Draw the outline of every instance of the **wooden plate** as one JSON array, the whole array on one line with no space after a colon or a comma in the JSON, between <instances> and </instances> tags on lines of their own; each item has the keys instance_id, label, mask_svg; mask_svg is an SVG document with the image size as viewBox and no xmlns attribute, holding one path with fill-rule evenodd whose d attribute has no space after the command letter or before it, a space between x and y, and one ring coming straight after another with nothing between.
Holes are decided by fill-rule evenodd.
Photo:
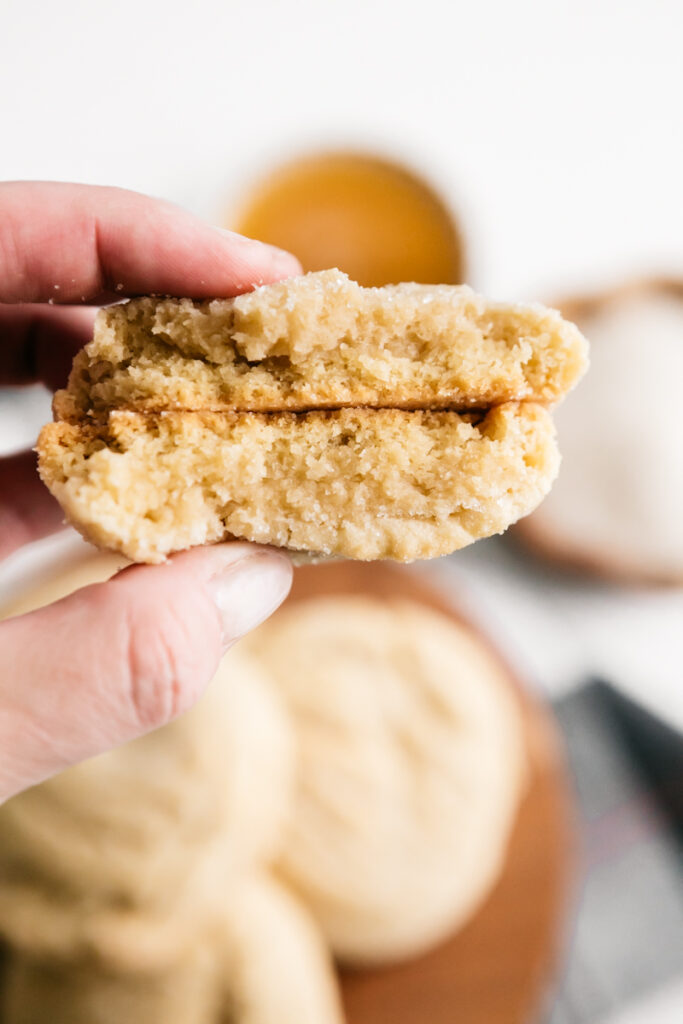
<instances>
[{"instance_id":1,"label":"wooden plate","mask_svg":"<svg viewBox=\"0 0 683 1024\"><path fill-rule=\"evenodd\" d=\"M395 968L342 972L342 991L348 1024L529 1024L537 1018L558 966L571 870L573 842L572 808L561 743L550 714L517 683L509 669L510 681L522 708L530 768L529 785L516 822L502 876L480 911L462 931L431 953ZM298 568L290 601L303 600L326 594L361 593L382 599L401 598L417 600L462 622L464 617L419 574L410 568L373 564L344 562Z\"/></svg>"}]
</instances>

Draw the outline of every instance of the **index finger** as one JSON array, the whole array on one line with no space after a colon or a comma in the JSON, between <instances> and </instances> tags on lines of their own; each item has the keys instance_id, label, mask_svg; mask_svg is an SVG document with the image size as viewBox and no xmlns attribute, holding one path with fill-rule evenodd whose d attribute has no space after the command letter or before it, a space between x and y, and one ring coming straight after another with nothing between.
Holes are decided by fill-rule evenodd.
<instances>
[{"instance_id":1,"label":"index finger","mask_svg":"<svg viewBox=\"0 0 683 1024\"><path fill-rule=\"evenodd\" d=\"M0 303L40 302L75 303L112 300L132 295L155 293L196 298L228 297L300 272L298 260L284 251L209 225L173 204L118 188L39 182L12 182L0 184Z\"/></svg>"}]
</instances>

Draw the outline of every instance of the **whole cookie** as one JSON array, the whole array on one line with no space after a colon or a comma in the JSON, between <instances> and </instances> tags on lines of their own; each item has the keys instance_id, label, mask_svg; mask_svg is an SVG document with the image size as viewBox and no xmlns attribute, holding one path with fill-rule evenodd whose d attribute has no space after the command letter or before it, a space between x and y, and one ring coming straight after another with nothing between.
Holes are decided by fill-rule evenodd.
<instances>
[{"instance_id":1,"label":"whole cookie","mask_svg":"<svg viewBox=\"0 0 683 1024\"><path fill-rule=\"evenodd\" d=\"M236 1024L342 1024L340 1000L331 957L318 927L306 906L286 887L264 872L235 879L225 893L225 913L218 925L219 968L222 980L222 1005L229 1007L228 1018Z\"/></svg>"},{"instance_id":2,"label":"whole cookie","mask_svg":"<svg viewBox=\"0 0 683 1024\"><path fill-rule=\"evenodd\" d=\"M465 922L488 893L501 867L523 784L525 766L520 721L508 678L497 660L470 630L418 605L402 601L391 605L359 597L329 597L303 602L286 609L259 630L251 644L284 697L293 720L297 742L298 769L293 810L278 868L313 910L337 956L353 962L391 961L423 951Z\"/></svg>"}]
</instances>

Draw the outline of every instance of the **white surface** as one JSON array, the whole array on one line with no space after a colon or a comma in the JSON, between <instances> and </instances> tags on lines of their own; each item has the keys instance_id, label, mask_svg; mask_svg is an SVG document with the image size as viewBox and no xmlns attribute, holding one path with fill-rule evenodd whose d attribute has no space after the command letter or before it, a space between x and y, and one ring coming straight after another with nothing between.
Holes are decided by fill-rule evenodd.
<instances>
[{"instance_id":1,"label":"white surface","mask_svg":"<svg viewBox=\"0 0 683 1024\"><path fill-rule=\"evenodd\" d=\"M502 298L553 295L581 282L615 278L628 269L682 266L683 205L680 201L683 135L679 129L683 71L680 53L683 7L677 0L479 0L474 4L449 0L241 0L122 0L109 6L78 0L5 0L0 35L0 92L3 102L0 178L51 178L123 185L173 198L210 217L218 217L248 173L268 156L299 146L344 139L397 150L433 169L465 216L476 257L472 282Z\"/></svg>"}]
</instances>

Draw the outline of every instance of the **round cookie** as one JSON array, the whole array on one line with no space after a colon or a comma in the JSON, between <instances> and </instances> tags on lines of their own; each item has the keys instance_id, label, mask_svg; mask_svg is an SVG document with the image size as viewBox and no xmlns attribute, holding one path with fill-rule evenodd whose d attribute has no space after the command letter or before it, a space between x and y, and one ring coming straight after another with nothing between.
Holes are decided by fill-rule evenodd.
<instances>
[{"instance_id":1,"label":"round cookie","mask_svg":"<svg viewBox=\"0 0 683 1024\"><path fill-rule=\"evenodd\" d=\"M591 368L581 388L567 398L555 415L562 458L561 474L541 507L513 529L518 537L534 551L555 562L601 576L630 582L683 583L683 493L680 450L683 443L683 431L678 417L680 381L683 374L683 280L654 279L633 283L587 299L570 300L561 305L591 340Z\"/></svg>"},{"instance_id":2,"label":"round cookie","mask_svg":"<svg viewBox=\"0 0 683 1024\"><path fill-rule=\"evenodd\" d=\"M424 950L464 923L488 893L499 872L523 785L525 765L521 727L509 680L496 658L470 630L422 606L403 601L391 604L360 597L330 597L302 602L281 611L249 641L285 699L294 724L298 756L294 804L278 868L312 908L335 953L344 960L361 963L397 960Z\"/></svg>"},{"instance_id":3,"label":"round cookie","mask_svg":"<svg viewBox=\"0 0 683 1024\"><path fill-rule=\"evenodd\" d=\"M266 874L253 874L233 882L226 895L226 915L219 927L220 968L222 977L223 1003L228 1009L228 1019L238 1024L342 1024L340 1000L330 954L312 915L287 888Z\"/></svg>"}]
</instances>

